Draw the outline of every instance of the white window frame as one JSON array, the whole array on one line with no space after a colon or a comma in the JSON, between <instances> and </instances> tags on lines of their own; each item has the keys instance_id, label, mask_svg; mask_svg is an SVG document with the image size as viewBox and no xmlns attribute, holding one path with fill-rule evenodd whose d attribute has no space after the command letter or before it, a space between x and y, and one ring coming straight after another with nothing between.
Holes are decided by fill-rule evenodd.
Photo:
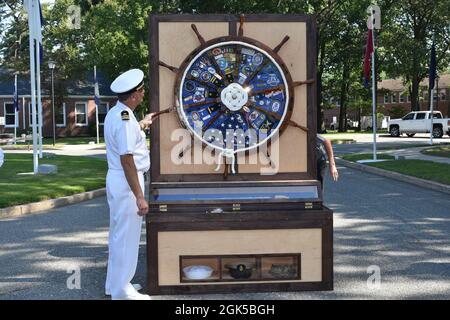
<instances>
[{"instance_id":1,"label":"white window frame","mask_svg":"<svg viewBox=\"0 0 450 320\"><path fill-rule=\"evenodd\" d=\"M384 96L384 104L389 104L390 102L390 98L389 100L390 94L391 93L385 93Z\"/></svg>"},{"instance_id":2,"label":"white window frame","mask_svg":"<svg viewBox=\"0 0 450 320\"><path fill-rule=\"evenodd\" d=\"M62 127L66 127L66 104L64 101L62 105L63 111L63 124L60 124L56 123L56 114L55 117L55 127L62 128Z\"/></svg>"},{"instance_id":3,"label":"white window frame","mask_svg":"<svg viewBox=\"0 0 450 320\"><path fill-rule=\"evenodd\" d=\"M406 96L404 94L400 93L399 96L399 103L405 103L406 101Z\"/></svg>"},{"instance_id":4,"label":"white window frame","mask_svg":"<svg viewBox=\"0 0 450 320\"><path fill-rule=\"evenodd\" d=\"M106 112L105 116L109 111L110 107L109 102L104 102L100 101L100 104L106 104ZM104 123L99 121L99 125L104 125ZM97 107L97 111L98 113L98 109Z\"/></svg>"},{"instance_id":5,"label":"white window frame","mask_svg":"<svg viewBox=\"0 0 450 320\"><path fill-rule=\"evenodd\" d=\"M448 100L447 91L446 89L440 89L439 94L439 100L442 101L446 101ZM443 97L442 98L442 93L445 96Z\"/></svg>"},{"instance_id":6,"label":"white window frame","mask_svg":"<svg viewBox=\"0 0 450 320\"><path fill-rule=\"evenodd\" d=\"M436 101L438 100L438 92L439 92L435 87L433 90L433 100Z\"/></svg>"},{"instance_id":7,"label":"white window frame","mask_svg":"<svg viewBox=\"0 0 450 320\"><path fill-rule=\"evenodd\" d=\"M6 119L7 115L11 115L11 113L6 113L6 105L13 105L13 111L14 109L14 102L9 101L5 101L4 104L4 111L3 116L5 119L5 123L4 127L7 128L11 128L18 127L17 123L16 122L16 118L13 119L15 119L14 124L6 124ZM13 115L14 113L14 117L15 116L15 112L14 111Z\"/></svg>"},{"instance_id":8,"label":"white window frame","mask_svg":"<svg viewBox=\"0 0 450 320\"><path fill-rule=\"evenodd\" d=\"M88 116L88 104L87 102L83 102L79 101L81 102L75 102L74 106L75 120L75 126L79 127L83 127L88 126L88 121L89 123ZM83 104L85 107L86 122L84 123L77 123L77 110L76 108L77 104Z\"/></svg>"},{"instance_id":9,"label":"white window frame","mask_svg":"<svg viewBox=\"0 0 450 320\"><path fill-rule=\"evenodd\" d=\"M392 93L391 94L391 103L393 104L398 103L397 94L396 92ZM395 98L395 102L394 100Z\"/></svg>"}]
</instances>

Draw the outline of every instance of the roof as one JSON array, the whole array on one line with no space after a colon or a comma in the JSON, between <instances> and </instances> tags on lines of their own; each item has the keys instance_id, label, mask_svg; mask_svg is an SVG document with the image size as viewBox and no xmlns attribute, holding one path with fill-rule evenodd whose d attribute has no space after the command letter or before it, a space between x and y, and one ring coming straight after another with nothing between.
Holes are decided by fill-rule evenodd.
<instances>
[{"instance_id":1,"label":"roof","mask_svg":"<svg viewBox=\"0 0 450 320\"><path fill-rule=\"evenodd\" d=\"M67 95L76 96L87 96L94 95L94 79L93 72L89 72L84 79L72 80L69 83L67 90ZM0 96L13 96L14 92L14 71L10 70L0 69ZM117 95L110 90L110 81L101 71L97 71L97 75L99 86L99 90L100 96L115 96ZM29 75L18 74L18 96L30 95L31 90L30 79ZM44 89L45 86L41 84L42 88L41 95L49 95L49 91ZM41 83L46 80L41 75Z\"/></svg>"},{"instance_id":2,"label":"roof","mask_svg":"<svg viewBox=\"0 0 450 320\"><path fill-rule=\"evenodd\" d=\"M379 81L378 84L378 88L381 89L385 89L391 91L404 91L405 87L402 80L400 79L384 79L386 80ZM443 74L439 77L438 88L442 89L450 87L450 74ZM428 78L425 78L424 80L420 82L420 86L423 87L428 87L428 82L429 82Z\"/></svg>"}]
</instances>

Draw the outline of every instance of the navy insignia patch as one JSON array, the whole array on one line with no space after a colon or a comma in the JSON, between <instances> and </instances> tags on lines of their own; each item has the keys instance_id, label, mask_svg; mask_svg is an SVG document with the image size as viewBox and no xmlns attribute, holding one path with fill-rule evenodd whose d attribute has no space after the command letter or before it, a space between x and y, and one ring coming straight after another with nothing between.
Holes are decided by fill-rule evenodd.
<instances>
[{"instance_id":1,"label":"navy insignia patch","mask_svg":"<svg viewBox=\"0 0 450 320\"><path fill-rule=\"evenodd\" d=\"M129 120L130 118L129 119L129 115L128 111L125 110L121 112L121 119L124 120Z\"/></svg>"}]
</instances>

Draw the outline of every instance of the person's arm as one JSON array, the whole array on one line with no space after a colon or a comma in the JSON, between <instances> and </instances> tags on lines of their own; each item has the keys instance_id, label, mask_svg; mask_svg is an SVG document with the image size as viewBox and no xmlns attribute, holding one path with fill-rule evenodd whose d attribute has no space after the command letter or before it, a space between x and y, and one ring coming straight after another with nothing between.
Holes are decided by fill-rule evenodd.
<instances>
[{"instance_id":1,"label":"person's arm","mask_svg":"<svg viewBox=\"0 0 450 320\"><path fill-rule=\"evenodd\" d=\"M331 142L327 139L324 139L324 144L329 162L329 166L330 174L333 180L336 181L337 181L339 176L335 162L333 150Z\"/></svg>"},{"instance_id":2,"label":"person's arm","mask_svg":"<svg viewBox=\"0 0 450 320\"><path fill-rule=\"evenodd\" d=\"M123 120L118 124L118 128L115 132L115 139L117 140L118 150L122 167L124 171L128 184L136 199L138 210L137 214L141 216L148 213L148 204L144 197L143 190L141 190L137 171L133 156L133 152L136 146L138 134L135 124L126 116L130 114L128 110L124 110L121 114Z\"/></svg>"},{"instance_id":3,"label":"person's arm","mask_svg":"<svg viewBox=\"0 0 450 320\"><path fill-rule=\"evenodd\" d=\"M134 162L133 155L130 154L120 155L120 160L128 183L132 191L136 198L136 203L139 210L137 214L141 216L147 214L149 209L148 204L144 196L143 191L140 186L136 167Z\"/></svg>"}]
</instances>

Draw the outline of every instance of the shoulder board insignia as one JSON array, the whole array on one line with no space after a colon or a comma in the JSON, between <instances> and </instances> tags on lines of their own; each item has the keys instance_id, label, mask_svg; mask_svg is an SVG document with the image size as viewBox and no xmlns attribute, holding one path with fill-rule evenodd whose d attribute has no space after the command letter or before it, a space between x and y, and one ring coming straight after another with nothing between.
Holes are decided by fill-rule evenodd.
<instances>
[{"instance_id":1,"label":"shoulder board insignia","mask_svg":"<svg viewBox=\"0 0 450 320\"><path fill-rule=\"evenodd\" d=\"M121 119L124 120L128 120L130 119L128 111L125 110L121 112Z\"/></svg>"}]
</instances>

